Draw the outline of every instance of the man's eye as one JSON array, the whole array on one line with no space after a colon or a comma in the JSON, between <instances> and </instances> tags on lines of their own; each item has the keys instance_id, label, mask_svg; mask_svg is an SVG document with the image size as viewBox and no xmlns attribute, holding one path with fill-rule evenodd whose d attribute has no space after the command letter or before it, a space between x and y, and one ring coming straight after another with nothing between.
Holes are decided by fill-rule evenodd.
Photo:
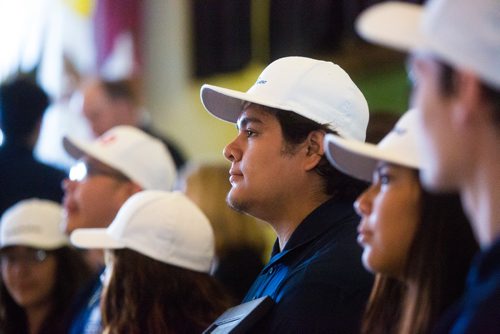
<instances>
[{"instance_id":1,"label":"man's eye","mask_svg":"<svg viewBox=\"0 0 500 334\"><path fill-rule=\"evenodd\" d=\"M248 129L246 130L245 131L247 135L247 137L251 137L255 135L255 132L251 130Z\"/></svg>"},{"instance_id":2,"label":"man's eye","mask_svg":"<svg viewBox=\"0 0 500 334\"><path fill-rule=\"evenodd\" d=\"M390 176L385 174L384 175L380 175L379 180L380 184L385 185L389 184L391 180Z\"/></svg>"}]
</instances>

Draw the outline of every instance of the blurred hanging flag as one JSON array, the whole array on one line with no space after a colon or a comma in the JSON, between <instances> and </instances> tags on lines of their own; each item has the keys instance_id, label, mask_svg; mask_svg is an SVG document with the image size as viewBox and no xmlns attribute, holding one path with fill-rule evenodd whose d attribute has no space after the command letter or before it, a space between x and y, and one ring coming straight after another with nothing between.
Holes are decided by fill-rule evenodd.
<instances>
[{"instance_id":1,"label":"blurred hanging flag","mask_svg":"<svg viewBox=\"0 0 500 334\"><path fill-rule=\"evenodd\" d=\"M96 58L97 66L106 76L115 77L125 77L140 73L142 68L142 27L143 5L144 1L140 0L98 0L96 4L93 18L94 22L94 35L97 53Z\"/></svg>"}]
</instances>

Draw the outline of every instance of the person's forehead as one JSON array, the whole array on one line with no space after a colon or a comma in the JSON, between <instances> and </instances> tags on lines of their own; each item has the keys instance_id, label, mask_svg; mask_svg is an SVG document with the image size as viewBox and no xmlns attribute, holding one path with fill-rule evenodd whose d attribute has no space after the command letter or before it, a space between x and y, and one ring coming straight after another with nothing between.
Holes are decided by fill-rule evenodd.
<instances>
[{"instance_id":1,"label":"person's forehead","mask_svg":"<svg viewBox=\"0 0 500 334\"><path fill-rule=\"evenodd\" d=\"M240 114L236 123L238 129L249 123L257 123L264 124L268 123L272 121L277 121L277 118L265 107L259 105L253 104L249 104L244 108Z\"/></svg>"}]
</instances>

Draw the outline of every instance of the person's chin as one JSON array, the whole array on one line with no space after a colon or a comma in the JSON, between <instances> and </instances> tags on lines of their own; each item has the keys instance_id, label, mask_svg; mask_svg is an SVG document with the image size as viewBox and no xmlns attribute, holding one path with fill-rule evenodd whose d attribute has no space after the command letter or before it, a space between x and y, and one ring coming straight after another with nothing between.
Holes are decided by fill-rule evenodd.
<instances>
[{"instance_id":1,"label":"person's chin","mask_svg":"<svg viewBox=\"0 0 500 334\"><path fill-rule=\"evenodd\" d=\"M365 247L363 252L362 255L362 263L365 269L368 271L372 273L375 273L377 269L373 268L372 258L371 260L370 255L370 250Z\"/></svg>"},{"instance_id":2,"label":"person's chin","mask_svg":"<svg viewBox=\"0 0 500 334\"><path fill-rule=\"evenodd\" d=\"M226 198L226 201L229 207L236 211L241 212L245 212L245 210L246 206L244 201L242 200L240 195L238 189L233 187L229 192Z\"/></svg>"}]
</instances>

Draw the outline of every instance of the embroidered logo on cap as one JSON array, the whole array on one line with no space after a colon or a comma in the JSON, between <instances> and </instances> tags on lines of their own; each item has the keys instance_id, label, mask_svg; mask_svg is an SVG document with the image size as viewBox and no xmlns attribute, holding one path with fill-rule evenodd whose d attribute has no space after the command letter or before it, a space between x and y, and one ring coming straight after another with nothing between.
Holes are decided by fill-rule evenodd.
<instances>
[{"instance_id":1,"label":"embroidered logo on cap","mask_svg":"<svg viewBox=\"0 0 500 334\"><path fill-rule=\"evenodd\" d=\"M112 134L108 134L108 135L101 136L98 141L99 143L100 144L105 146L111 144L116 141L116 135Z\"/></svg>"}]
</instances>

